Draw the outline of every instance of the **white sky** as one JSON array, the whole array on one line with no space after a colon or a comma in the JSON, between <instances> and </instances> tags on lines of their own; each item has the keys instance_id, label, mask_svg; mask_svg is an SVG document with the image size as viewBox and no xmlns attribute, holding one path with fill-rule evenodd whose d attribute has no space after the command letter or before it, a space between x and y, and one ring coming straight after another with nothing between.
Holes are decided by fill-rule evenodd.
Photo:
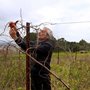
<instances>
[{"instance_id":1,"label":"white sky","mask_svg":"<svg viewBox=\"0 0 90 90\"><path fill-rule=\"evenodd\" d=\"M88 21L90 21L90 0L0 0L0 31L1 33L4 28L6 23L10 21L15 21L19 19L20 21L20 8L22 9L22 13L23 19L25 22L32 22L32 24L39 24L45 22L59 23L70 22ZM90 22L88 23L82 23L64 24L59 24L52 26L49 25L49 28L52 29L53 33L56 38L62 38L62 37L69 41L77 41L77 42L81 40L82 39L87 40L85 41L90 42Z\"/></svg>"}]
</instances>

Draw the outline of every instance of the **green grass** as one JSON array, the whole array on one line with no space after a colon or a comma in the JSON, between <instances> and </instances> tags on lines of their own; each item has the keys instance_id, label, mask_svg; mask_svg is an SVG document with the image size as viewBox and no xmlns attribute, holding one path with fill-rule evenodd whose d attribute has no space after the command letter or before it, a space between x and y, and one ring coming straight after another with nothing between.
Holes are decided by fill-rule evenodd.
<instances>
[{"instance_id":1,"label":"green grass","mask_svg":"<svg viewBox=\"0 0 90 90\"><path fill-rule=\"evenodd\" d=\"M90 90L90 53L83 53L85 54L77 53L61 53L63 52L59 53L59 58L58 60L58 55L57 53L53 53L51 64L51 71L53 72L69 86L71 90ZM17 54L13 54L11 55L7 55L9 56L5 57L2 55L0 55L0 90L25 90L25 63L26 63L25 59L25 55L21 54L19 58L19 55ZM61 82L57 80L54 76L51 75L52 90L67 90Z\"/></svg>"}]
</instances>

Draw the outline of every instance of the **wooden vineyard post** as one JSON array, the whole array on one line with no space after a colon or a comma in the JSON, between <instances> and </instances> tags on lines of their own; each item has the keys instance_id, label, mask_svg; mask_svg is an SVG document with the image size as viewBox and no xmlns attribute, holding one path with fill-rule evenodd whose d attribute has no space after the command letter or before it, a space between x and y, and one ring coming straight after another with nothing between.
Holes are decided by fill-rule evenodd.
<instances>
[{"instance_id":1,"label":"wooden vineyard post","mask_svg":"<svg viewBox=\"0 0 90 90\"><path fill-rule=\"evenodd\" d=\"M31 77L30 73L31 74L30 62L30 58L27 54L26 57L26 90L31 90L31 82L30 75ZM26 51L29 55L30 53L30 49L29 51L30 45L30 23L26 23L26 49L27 47Z\"/></svg>"}]
</instances>

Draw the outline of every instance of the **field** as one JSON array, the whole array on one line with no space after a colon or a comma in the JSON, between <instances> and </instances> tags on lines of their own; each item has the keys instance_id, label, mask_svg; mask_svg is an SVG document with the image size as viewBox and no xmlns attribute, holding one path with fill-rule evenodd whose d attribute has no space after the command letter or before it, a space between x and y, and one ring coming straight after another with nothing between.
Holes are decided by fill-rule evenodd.
<instances>
[{"instance_id":1,"label":"field","mask_svg":"<svg viewBox=\"0 0 90 90\"><path fill-rule=\"evenodd\" d=\"M58 57L58 53L53 53L51 64L51 71L59 77L66 85L70 87L70 90L90 90L90 53L70 53L66 52L62 53L63 52L59 53L59 55ZM21 53L17 53L3 54L0 53L0 90L25 90L25 69L26 71L25 66L25 55ZM67 88L58 80L52 75L51 76L51 80L52 90L67 90Z\"/></svg>"}]
</instances>

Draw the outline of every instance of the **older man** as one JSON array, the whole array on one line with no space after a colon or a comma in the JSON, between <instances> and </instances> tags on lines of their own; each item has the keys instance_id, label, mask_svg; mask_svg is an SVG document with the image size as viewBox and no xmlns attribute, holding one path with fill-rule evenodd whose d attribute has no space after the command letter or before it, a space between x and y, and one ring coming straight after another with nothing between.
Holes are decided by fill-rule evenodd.
<instances>
[{"instance_id":1,"label":"older man","mask_svg":"<svg viewBox=\"0 0 90 90\"><path fill-rule=\"evenodd\" d=\"M35 47L35 44L30 43L32 47L33 46L34 46L31 53L35 52L34 53L33 57L38 61L44 65L49 69L50 69L51 56L52 56L53 47L52 43L48 42L53 38L53 36L52 32L49 28L45 27L39 32L38 37L39 41L38 46ZM50 77L49 72L44 68L38 64L34 62L34 63L31 69L31 89L34 90L51 90ZM9 34L10 32L10 35L20 47L24 50L26 50L26 45L25 41L21 38L20 34L17 32L16 27L15 25L14 28L11 28Z\"/></svg>"}]
</instances>

